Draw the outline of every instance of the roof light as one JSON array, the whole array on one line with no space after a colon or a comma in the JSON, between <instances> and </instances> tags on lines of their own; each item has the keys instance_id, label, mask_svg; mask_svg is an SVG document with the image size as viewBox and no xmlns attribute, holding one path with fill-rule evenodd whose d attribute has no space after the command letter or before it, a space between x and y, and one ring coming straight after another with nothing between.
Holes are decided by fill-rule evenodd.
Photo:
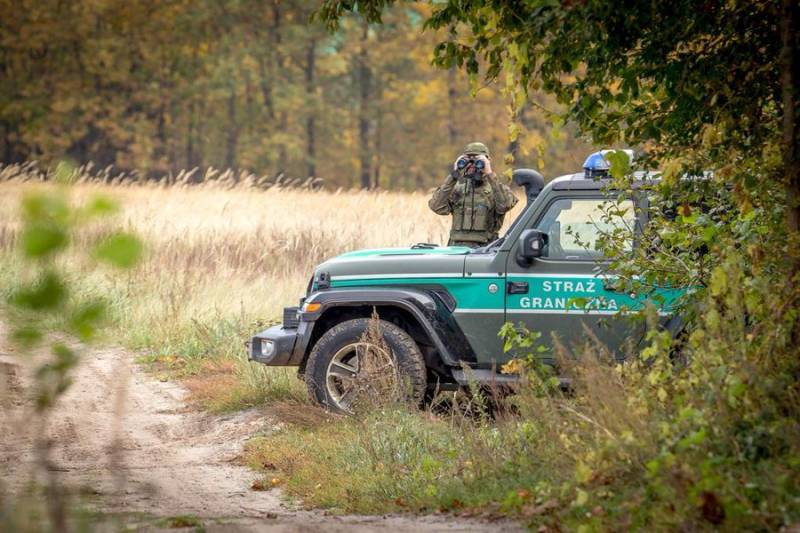
<instances>
[{"instance_id":1,"label":"roof light","mask_svg":"<svg viewBox=\"0 0 800 533\"><path fill-rule=\"evenodd\" d=\"M611 165L606 156L609 153L617 151L616 149L606 149L593 153L588 156L583 165L584 173L584 177L588 179L603 178L608 177ZM628 155L630 162L633 162L634 158L634 151L629 149L624 149L623 151Z\"/></svg>"}]
</instances>

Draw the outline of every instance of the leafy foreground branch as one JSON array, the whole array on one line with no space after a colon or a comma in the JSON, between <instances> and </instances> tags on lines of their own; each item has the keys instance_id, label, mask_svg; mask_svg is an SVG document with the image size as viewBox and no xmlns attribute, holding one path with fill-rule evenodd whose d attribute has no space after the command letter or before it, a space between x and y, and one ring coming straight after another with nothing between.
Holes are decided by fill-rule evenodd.
<instances>
[{"instance_id":1,"label":"leafy foreground branch","mask_svg":"<svg viewBox=\"0 0 800 533\"><path fill-rule=\"evenodd\" d=\"M118 209L111 200L97 195L83 206L75 207L70 204L66 190L27 192L21 203L22 225L18 241L18 251L24 266L17 279L3 279L2 291L10 296L2 309L4 322L10 325L10 338L17 346L19 355L30 359L35 371L33 389L34 408L25 423L34 427L36 460L31 473L31 484L27 493L13 492L0 483L0 528L7 530L42 530L67 531L70 525L86 529L93 518L71 502L69 493L58 478L58 467L51 459L52 442L48 430L50 419L59 398L72 384L72 372L79 361L82 346L94 340L107 314L108 302L95 291L89 293L77 291L70 272L60 260L70 247L75 249L74 259L88 271L98 270L101 264L123 269L133 267L140 258L142 247L138 238L129 233L113 229L106 219Z\"/></svg>"},{"instance_id":2,"label":"leafy foreground branch","mask_svg":"<svg viewBox=\"0 0 800 533\"><path fill-rule=\"evenodd\" d=\"M339 512L449 511L466 515L511 515L550 528L616 530L629 528L692 529L719 526L730 529L777 529L800 521L800 404L796 380L800 363L786 354L793 349L776 336L753 337L753 329L740 318L757 294L767 306L778 298L765 289L755 289L744 283L737 263L726 264L728 296L721 300L711 295L702 303L703 317L684 347L691 360L685 367L674 364L675 345L668 335L653 328L641 359L616 367L605 363L601 350L589 346L574 354L559 346L557 356L563 371L573 378L574 391L565 396L538 365L538 335L506 329L507 343L518 353L530 353L521 365L528 369L526 384L500 405L507 407L491 419L473 396L469 417L456 407L448 417L415 412L399 406L376 408L359 417L311 420L290 424L277 435L250 441L246 455L249 463L309 506L329 507Z\"/></svg>"}]
</instances>

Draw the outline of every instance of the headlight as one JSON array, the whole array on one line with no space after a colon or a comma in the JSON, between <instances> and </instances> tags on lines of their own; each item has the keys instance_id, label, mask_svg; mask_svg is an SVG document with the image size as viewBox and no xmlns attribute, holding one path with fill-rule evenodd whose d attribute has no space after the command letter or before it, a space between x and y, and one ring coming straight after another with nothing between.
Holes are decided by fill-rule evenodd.
<instances>
[{"instance_id":1,"label":"headlight","mask_svg":"<svg viewBox=\"0 0 800 533\"><path fill-rule=\"evenodd\" d=\"M274 354L275 350L275 345L273 341L267 340L261 340L261 353L263 357L270 357Z\"/></svg>"}]
</instances>

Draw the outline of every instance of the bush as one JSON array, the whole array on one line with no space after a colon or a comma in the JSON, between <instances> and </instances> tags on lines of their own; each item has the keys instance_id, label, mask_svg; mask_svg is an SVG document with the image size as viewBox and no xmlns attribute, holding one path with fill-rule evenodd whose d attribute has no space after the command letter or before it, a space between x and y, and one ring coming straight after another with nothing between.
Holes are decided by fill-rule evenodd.
<instances>
[{"instance_id":1,"label":"bush","mask_svg":"<svg viewBox=\"0 0 800 533\"><path fill-rule=\"evenodd\" d=\"M448 416L412 412L399 408L371 410L361 417L320 419L309 428L290 424L276 435L251 441L246 452L251 465L285 481L286 490L309 505L327 507L343 512L427 511L442 509L464 514L509 513L538 525L589 526L599 529L692 529L719 526L734 529L777 529L800 521L800 415L796 382L800 362L788 356L790 336L756 336L754 324L741 319L750 300L768 303L777 296L748 285L735 261L728 261L712 277L727 276L729 283L724 299L712 289L700 305L702 318L684 348L690 362L683 366L674 359L676 347L670 334L651 327L642 357L617 366L606 364L602 350L590 343L577 352L556 343L556 358L563 372L572 378L572 390L565 394L536 361L541 354L539 334L504 328L508 347L527 356L515 367L523 372L524 381L513 396L503 400L495 418L481 416L481 409L465 417L456 406ZM488 399L475 401L481 391L473 391L471 403L481 405Z\"/></svg>"}]
</instances>

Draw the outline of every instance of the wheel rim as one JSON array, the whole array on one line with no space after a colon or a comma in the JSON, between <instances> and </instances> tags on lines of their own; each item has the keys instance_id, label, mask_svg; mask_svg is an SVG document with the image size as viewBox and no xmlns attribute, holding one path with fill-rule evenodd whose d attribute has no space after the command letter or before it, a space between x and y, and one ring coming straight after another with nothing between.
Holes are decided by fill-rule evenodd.
<instances>
[{"instance_id":1,"label":"wheel rim","mask_svg":"<svg viewBox=\"0 0 800 533\"><path fill-rule=\"evenodd\" d=\"M396 399L399 388L399 378L394 358L387 349L369 342L353 342L339 349L331 359L326 370L326 386L329 397L336 407L350 413L362 401L376 402Z\"/></svg>"}]
</instances>

